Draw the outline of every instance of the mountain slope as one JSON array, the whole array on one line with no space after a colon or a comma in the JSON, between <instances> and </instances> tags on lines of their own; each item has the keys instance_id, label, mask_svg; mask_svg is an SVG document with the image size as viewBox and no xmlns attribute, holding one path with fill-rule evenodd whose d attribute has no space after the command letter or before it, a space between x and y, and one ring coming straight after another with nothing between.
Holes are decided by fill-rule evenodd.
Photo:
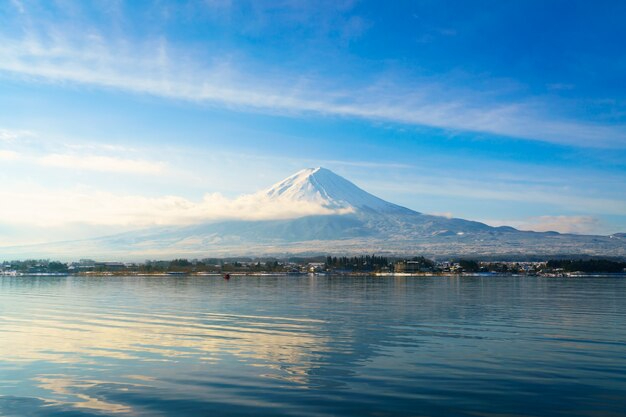
<instances>
[{"instance_id":1,"label":"mountain slope","mask_svg":"<svg viewBox=\"0 0 626 417\"><path fill-rule=\"evenodd\" d=\"M262 193L271 200L288 204L293 204L299 202L315 203L322 207L330 209L349 209L354 212L363 211L382 213L392 213L413 212L408 209L385 201L361 189L351 182L327 169L319 167L304 169L277 183Z\"/></svg>"},{"instance_id":2,"label":"mountain slope","mask_svg":"<svg viewBox=\"0 0 626 417\"><path fill-rule=\"evenodd\" d=\"M162 227L77 242L66 242L19 248L2 248L5 255L12 253L16 256L61 257L65 256L122 259L169 258L177 256L201 257L209 256L283 254L288 253L343 253L382 252L396 254L421 254L429 256L456 256L581 254L612 256L626 256L626 240L618 234L611 236L589 236L519 231L511 227L492 227L479 222L423 214L385 201L361 189L349 181L324 168L304 169L254 196L261 197L253 200L288 207L305 203L328 215L310 215L287 219L247 221L241 220L217 221L182 227Z\"/></svg>"}]
</instances>

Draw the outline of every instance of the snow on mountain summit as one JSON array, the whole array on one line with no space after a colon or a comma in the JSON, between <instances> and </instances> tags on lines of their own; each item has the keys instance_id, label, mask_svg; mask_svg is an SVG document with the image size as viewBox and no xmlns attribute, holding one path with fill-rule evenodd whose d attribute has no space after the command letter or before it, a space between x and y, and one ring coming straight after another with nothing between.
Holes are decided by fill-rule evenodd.
<instances>
[{"instance_id":1,"label":"snow on mountain summit","mask_svg":"<svg viewBox=\"0 0 626 417\"><path fill-rule=\"evenodd\" d=\"M508 227L492 227L479 222L424 214L387 202L366 192L347 180L324 168L303 169L266 190L241 196L232 200L216 195L210 196L187 212L189 219L201 214L206 221L185 225L154 228L81 241L59 242L35 246L3 247L3 253L15 257L31 257L36 253L38 258L67 256L100 257L104 256L133 260L156 256L169 257L201 257L210 253L223 256L259 256L283 254L373 253L382 251L405 256L412 256L416 253L448 257L486 255L490 256L552 254L573 254L587 253L599 256L626 256L626 235L618 233L607 237L521 231ZM212 218L206 214L211 210Z\"/></svg>"},{"instance_id":2,"label":"snow on mountain summit","mask_svg":"<svg viewBox=\"0 0 626 417\"><path fill-rule=\"evenodd\" d=\"M304 202L317 204L325 208L334 210L341 209L363 210L384 212L389 211L408 210L383 200L361 189L351 182L327 169L319 167L304 169L277 183L264 192L269 199L287 204Z\"/></svg>"}]
</instances>

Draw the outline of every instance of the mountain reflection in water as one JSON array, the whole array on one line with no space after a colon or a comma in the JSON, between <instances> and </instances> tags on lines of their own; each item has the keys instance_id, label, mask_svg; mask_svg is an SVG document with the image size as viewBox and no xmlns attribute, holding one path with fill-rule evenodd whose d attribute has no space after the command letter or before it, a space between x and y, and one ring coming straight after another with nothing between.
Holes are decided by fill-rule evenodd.
<instances>
[{"instance_id":1,"label":"mountain reflection in water","mask_svg":"<svg viewBox=\"0 0 626 417\"><path fill-rule=\"evenodd\" d=\"M224 415L458 415L618 415L626 409L626 280L613 278L563 279L501 277L497 278L237 277L229 281L210 277L0 277L0 416L80 416L125 415L133 416Z\"/></svg>"}]
</instances>

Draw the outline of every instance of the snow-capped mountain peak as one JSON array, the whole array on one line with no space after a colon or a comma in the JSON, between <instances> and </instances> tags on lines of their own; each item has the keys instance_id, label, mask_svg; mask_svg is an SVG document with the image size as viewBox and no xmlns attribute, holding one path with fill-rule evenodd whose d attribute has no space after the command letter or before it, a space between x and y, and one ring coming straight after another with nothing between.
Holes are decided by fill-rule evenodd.
<instances>
[{"instance_id":1,"label":"snow-capped mountain peak","mask_svg":"<svg viewBox=\"0 0 626 417\"><path fill-rule=\"evenodd\" d=\"M154 228L81 241L59 242L36 246L2 247L4 256L31 258L72 257L106 257L133 260L158 257L198 257L210 254L225 256L239 256L295 253L308 254L350 253L355 254L383 252L413 256L418 253L433 256L457 257L552 254L587 254L626 257L626 235L618 233L608 237L520 231L510 227L492 227L479 222L422 214L387 202L366 192L347 180L324 168L310 168L298 172L264 191L239 197L231 201L217 196L217 205L210 199L199 209L218 207L223 218L185 226Z\"/></svg>"},{"instance_id":2,"label":"snow-capped mountain peak","mask_svg":"<svg viewBox=\"0 0 626 417\"><path fill-rule=\"evenodd\" d=\"M344 178L325 168L319 167L304 169L275 184L263 193L272 200L282 202L286 204L303 202L317 204L327 209L335 209L371 210L379 212L405 210L401 207L383 200L363 190Z\"/></svg>"}]
</instances>

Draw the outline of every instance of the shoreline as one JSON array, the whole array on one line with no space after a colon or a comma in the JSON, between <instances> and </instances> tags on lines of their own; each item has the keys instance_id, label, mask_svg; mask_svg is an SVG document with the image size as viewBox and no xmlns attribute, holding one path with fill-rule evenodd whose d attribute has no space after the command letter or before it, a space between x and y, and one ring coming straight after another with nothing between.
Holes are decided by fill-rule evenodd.
<instances>
[{"instance_id":1,"label":"shoreline","mask_svg":"<svg viewBox=\"0 0 626 417\"><path fill-rule=\"evenodd\" d=\"M555 278L600 277L607 277L626 278L626 273L595 272L547 273L522 274L516 273L452 273L448 272L436 273L398 273L380 272L364 273L360 272L348 273L344 272L338 273L331 272L323 273L266 272L256 272L252 273L238 272L218 273L196 272L179 272L139 273L131 271L124 272L98 272L76 273L25 273L17 272L13 273L0 272L0 277L109 277L113 276L144 277L224 277L225 273L232 277L267 277L274 276L297 277L378 277L382 278L417 277L481 277L486 278L491 277L495 278L502 277L532 277Z\"/></svg>"}]
</instances>

